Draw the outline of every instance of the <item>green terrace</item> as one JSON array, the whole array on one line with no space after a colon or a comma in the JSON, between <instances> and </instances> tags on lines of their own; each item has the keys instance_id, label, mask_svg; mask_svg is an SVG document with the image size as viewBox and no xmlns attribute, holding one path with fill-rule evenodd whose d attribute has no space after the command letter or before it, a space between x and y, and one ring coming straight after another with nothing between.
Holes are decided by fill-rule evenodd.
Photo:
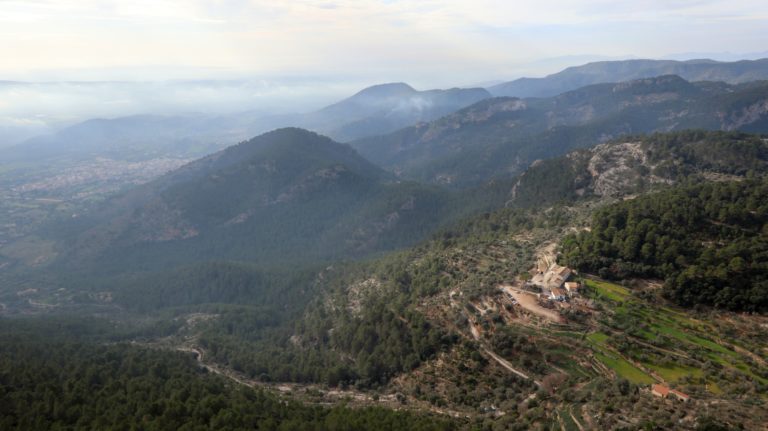
<instances>
[{"instance_id":1,"label":"green terrace","mask_svg":"<svg viewBox=\"0 0 768 431\"><path fill-rule=\"evenodd\" d=\"M705 323L670 307L654 305L632 294L630 289L613 283L589 278L583 280L587 288L587 295L597 302L604 310L597 320L597 326L585 338L596 359L619 376L637 384L648 384L660 381L701 386L710 393L717 394L722 392L722 377L724 373L736 374L740 381L755 381L766 385L765 370L756 373L757 364L745 354L741 354L731 345L721 340L728 339L714 325ZM747 351L753 346L742 346Z\"/></svg>"}]
</instances>

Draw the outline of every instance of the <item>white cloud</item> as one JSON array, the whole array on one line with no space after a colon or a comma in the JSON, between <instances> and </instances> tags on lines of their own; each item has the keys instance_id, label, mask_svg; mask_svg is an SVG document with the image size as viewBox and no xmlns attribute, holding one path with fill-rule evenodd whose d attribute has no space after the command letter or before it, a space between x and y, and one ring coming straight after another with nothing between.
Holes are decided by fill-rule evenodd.
<instances>
[{"instance_id":1,"label":"white cloud","mask_svg":"<svg viewBox=\"0 0 768 431\"><path fill-rule=\"evenodd\" d=\"M660 56L677 51L763 51L768 29L768 2L753 0L540 0L532 1L486 0L25 0L0 0L0 58L14 59L0 64L0 76L11 74L17 77L33 69L57 69L173 66L200 67L265 74L362 74L390 80L436 76L455 82L502 77L513 72L516 63L543 57L582 54Z\"/></svg>"}]
</instances>

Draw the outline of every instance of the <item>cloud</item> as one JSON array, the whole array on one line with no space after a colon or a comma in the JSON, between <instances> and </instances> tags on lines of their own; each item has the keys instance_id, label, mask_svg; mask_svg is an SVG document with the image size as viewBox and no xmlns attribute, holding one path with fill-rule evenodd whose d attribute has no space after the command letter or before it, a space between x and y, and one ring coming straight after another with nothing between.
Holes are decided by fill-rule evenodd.
<instances>
[{"instance_id":1,"label":"cloud","mask_svg":"<svg viewBox=\"0 0 768 431\"><path fill-rule=\"evenodd\" d=\"M0 40L14 42L0 44L0 58L14 58L0 65L0 76L12 74L17 77L34 70L56 69L176 66L234 71L256 74L348 74L388 80L434 78L442 83L492 79L512 74L517 64L540 58L577 54L662 56L671 52L732 50L759 51L768 33L768 2L753 0L554 0L520 1L498 0L149 0L0 0ZM136 79L163 77L142 75Z\"/></svg>"}]
</instances>

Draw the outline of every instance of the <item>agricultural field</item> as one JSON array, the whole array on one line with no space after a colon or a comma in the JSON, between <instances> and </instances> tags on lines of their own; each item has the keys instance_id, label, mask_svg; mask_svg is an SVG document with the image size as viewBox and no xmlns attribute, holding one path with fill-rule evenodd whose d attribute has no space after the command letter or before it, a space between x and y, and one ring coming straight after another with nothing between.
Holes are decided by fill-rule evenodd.
<instances>
[{"instance_id":1,"label":"agricultural field","mask_svg":"<svg viewBox=\"0 0 768 431\"><path fill-rule=\"evenodd\" d=\"M596 321L596 330L589 334L586 338L597 359L618 375L634 383L643 384L658 382L681 386L688 391L702 395L722 393L722 386L740 384L752 386L765 398L768 370L764 359L751 352L760 352L760 344L743 343L745 339L740 337L741 345L728 341L727 332L736 330L736 322L729 324L725 321L718 325L718 319L702 320L668 306L658 306L633 294L629 288L603 281L585 278L584 283L587 288L587 294L603 309ZM750 316L731 316L730 320L739 319L750 320Z\"/></svg>"}]
</instances>

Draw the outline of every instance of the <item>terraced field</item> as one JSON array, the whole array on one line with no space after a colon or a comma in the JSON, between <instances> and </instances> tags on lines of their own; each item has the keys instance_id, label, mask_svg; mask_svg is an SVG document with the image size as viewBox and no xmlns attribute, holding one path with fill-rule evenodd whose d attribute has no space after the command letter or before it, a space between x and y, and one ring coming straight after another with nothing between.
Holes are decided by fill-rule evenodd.
<instances>
[{"instance_id":1,"label":"terraced field","mask_svg":"<svg viewBox=\"0 0 768 431\"><path fill-rule=\"evenodd\" d=\"M722 392L719 381L723 374L742 381L756 381L766 385L766 367L746 353L761 350L759 345L736 346L726 341L728 337L721 333L722 329L713 324L702 321L669 307L652 304L634 295L628 288L601 280L585 279L588 295L605 310L598 320L598 329L588 335L586 339L596 359L620 376L636 384L647 384L655 382L678 383L706 390L714 395Z\"/></svg>"}]
</instances>

